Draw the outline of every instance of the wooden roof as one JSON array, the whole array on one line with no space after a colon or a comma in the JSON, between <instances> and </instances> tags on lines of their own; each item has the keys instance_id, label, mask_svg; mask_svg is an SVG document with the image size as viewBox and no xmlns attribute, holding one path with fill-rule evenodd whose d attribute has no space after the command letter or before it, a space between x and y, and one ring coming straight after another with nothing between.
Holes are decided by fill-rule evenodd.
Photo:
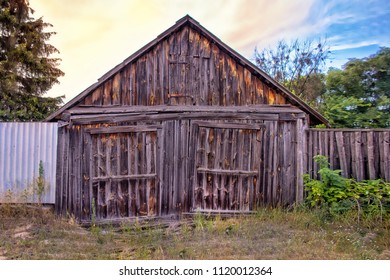
<instances>
[{"instance_id":1,"label":"wooden roof","mask_svg":"<svg viewBox=\"0 0 390 280\"><path fill-rule=\"evenodd\" d=\"M108 80L128 65L136 60L149 51L163 40L164 40L173 33L187 25L194 29L231 56L233 58L241 65L261 77L280 92L286 99L289 103L297 107L306 113L310 115L311 123L317 124L322 123L329 126L328 121L319 113L280 84L273 79L267 74L256 66L251 62L224 43L218 38L202 26L195 20L188 15L177 21L173 26L161 34L155 39L136 52L121 63L109 71L89 87L47 118L46 121L54 121L59 118L62 113L78 105L83 99Z\"/></svg>"}]
</instances>

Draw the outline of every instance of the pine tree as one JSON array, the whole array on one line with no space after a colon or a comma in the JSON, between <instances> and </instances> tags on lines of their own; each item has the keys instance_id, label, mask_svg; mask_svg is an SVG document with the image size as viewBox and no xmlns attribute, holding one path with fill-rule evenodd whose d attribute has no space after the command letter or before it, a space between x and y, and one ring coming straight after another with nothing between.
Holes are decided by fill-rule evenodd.
<instances>
[{"instance_id":1,"label":"pine tree","mask_svg":"<svg viewBox=\"0 0 390 280\"><path fill-rule=\"evenodd\" d=\"M30 8L28 0L0 0L0 111L0 121L30 121L43 119L58 108L62 102L63 97L42 97L54 84L59 83L58 78L65 74L58 68L60 60L59 58L52 58L51 55L60 53L58 50L47 42L55 32L46 32L45 29L53 26L51 24L44 22L42 18L35 19L32 17L34 10Z\"/></svg>"}]
</instances>

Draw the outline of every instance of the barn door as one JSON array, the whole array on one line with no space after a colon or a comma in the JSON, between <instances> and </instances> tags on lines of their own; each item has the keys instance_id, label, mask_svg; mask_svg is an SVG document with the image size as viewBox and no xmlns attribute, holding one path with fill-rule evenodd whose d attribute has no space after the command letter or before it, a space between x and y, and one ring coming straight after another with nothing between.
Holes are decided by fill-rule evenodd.
<instances>
[{"instance_id":1,"label":"barn door","mask_svg":"<svg viewBox=\"0 0 390 280\"><path fill-rule=\"evenodd\" d=\"M95 206L94 210L98 219L143 216L153 216L158 214L158 199L159 191L157 185L157 173L156 169L157 163L157 126L124 126L120 127L114 127L90 129L92 156L90 164L90 186L91 208Z\"/></svg>"},{"instance_id":2,"label":"barn door","mask_svg":"<svg viewBox=\"0 0 390 280\"><path fill-rule=\"evenodd\" d=\"M249 124L223 123L197 122L193 128L193 135L195 139L194 147L195 159L193 189L193 209L210 210L235 210L244 211L253 210L256 204L256 195L259 190L259 180L260 160L262 132L262 126Z\"/></svg>"}]
</instances>

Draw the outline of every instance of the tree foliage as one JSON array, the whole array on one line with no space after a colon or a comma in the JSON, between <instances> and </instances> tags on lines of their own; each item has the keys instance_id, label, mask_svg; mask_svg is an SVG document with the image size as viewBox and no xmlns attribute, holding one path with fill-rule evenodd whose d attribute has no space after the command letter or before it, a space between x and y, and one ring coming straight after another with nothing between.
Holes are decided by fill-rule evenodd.
<instances>
[{"instance_id":1,"label":"tree foliage","mask_svg":"<svg viewBox=\"0 0 390 280\"><path fill-rule=\"evenodd\" d=\"M0 88L0 121L23 121L40 120L57 109L62 102L62 97L51 98L42 96L56 83L58 83L58 78L65 74L58 68L60 59L50 57L52 55L60 52L47 42L55 32L46 32L45 29L53 25L44 22L42 18L36 19L32 17L33 11L26 0L0 0Z\"/></svg>"},{"instance_id":2,"label":"tree foliage","mask_svg":"<svg viewBox=\"0 0 390 280\"><path fill-rule=\"evenodd\" d=\"M261 50L255 49L254 55L257 66L267 72L270 76L283 85L293 93L313 106L317 106L318 98L325 92L324 77L322 71L325 64L330 55L330 52L326 40L320 39L316 42L309 40L300 40L296 39L289 43L284 40L280 40L274 49L266 48Z\"/></svg>"},{"instance_id":3,"label":"tree foliage","mask_svg":"<svg viewBox=\"0 0 390 280\"><path fill-rule=\"evenodd\" d=\"M367 128L386 127L390 127L390 48L382 48L376 54L364 59L353 59L343 66L343 70L331 69L328 73L326 79L326 84L327 90L324 98L323 111L324 115L328 118L333 126L338 127Z\"/></svg>"},{"instance_id":4,"label":"tree foliage","mask_svg":"<svg viewBox=\"0 0 390 280\"><path fill-rule=\"evenodd\" d=\"M390 48L383 48L375 54L367 58L361 59L352 59L341 69L330 69L325 75L324 67L331 54L325 40L320 40L315 44L310 40L302 41L296 40L289 43L281 39L274 49L264 49L260 52L255 49L255 63L272 77L325 116L333 127L367 128L390 127Z\"/></svg>"}]
</instances>

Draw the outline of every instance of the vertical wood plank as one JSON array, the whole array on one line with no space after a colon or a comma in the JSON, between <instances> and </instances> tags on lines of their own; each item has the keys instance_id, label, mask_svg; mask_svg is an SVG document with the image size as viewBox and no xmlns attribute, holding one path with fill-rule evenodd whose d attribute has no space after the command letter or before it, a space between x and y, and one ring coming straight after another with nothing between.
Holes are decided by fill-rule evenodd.
<instances>
[{"instance_id":1,"label":"vertical wood plank","mask_svg":"<svg viewBox=\"0 0 390 280\"><path fill-rule=\"evenodd\" d=\"M123 70L121 80L121 95L122 105L130 105L130 89L131 85L130 78L130 65L127 65L125 69Z\"/></svg>"},{"instance_id":2,"label":"vertical wood plank","mask_svg":"<svg viewBox=\"0 0 390 280\"><path fill-rule=\"evenodd\" d=\"M273 188L272 192L273 196L273 201L272 199L274 206L275 206L279 205L280 201L280 187L278 173L278 169L279 165L278 160L278 152L280 147L279 144L279 125L276 121L274 124L274 133L273 142L274 140L273 147L273 151L272 156L273 160L272 165L272 184Z\"/></svg>"},{"instance_id":3,"label":"vertical wood plank","mask_svg":"<svg viewBox=\"0 0 390 280\"><path fill-rule=\"evenodd\" d=\"M375 162L374 151L374 135L373 137L374 132L370 131L367 134L367 150L368 170L368 179L372 180L376 178Z\"/></svg>"},{"instance_id":4,"label":"vertical wood plank","mask_svg":"<svg viewBox=\"0 0 390 280\"><path fill-rule=\"evenodd\" d=\"M336 156L334 144L335 144L334 135L334 131L329 131L329 156L330 168L335 169L336 169Z\"/></svg>"},{"instance_id":5,"label":"vertical wood plank","mask_svg":"<svg viewBox=\"0 0 390 280\"><path fill-rule=\"evenodd\" d=\"M134 174L141 174L141 162L140 157L143 155L139 152L142 150L142 142L141 142L139 137L139 133L134 133ZM135 215L138 216L142 215L141 213L141 209L142 205L140 194L142 190L141 189L140 185L139 180L135 180L135 187L134 191L135 195Z\"/></svg>"},{"instance_id":6,"label":"vertical wood plank","mask_svg":"<svg viewBox=\"0 0 390 280\"><path fill-rule=\"evenodd\" d=\"M181 132L180 127L180 121L176 119L173 123L173 141L174 139L173 146L173 171L172 169L173 178L172 182L173 194L172 208L170 209L175 209L176 214L180 209L180 204L179 206L180 200L180 188L179 186L181 173L182 171L182 165L180 161L181 154L180 143Z\"/></svg>"},{"instance_id":7,"label":"vertical wood plank","mask_svg":"<svg viewBox=\"0 0 390 280\"><path fill-rule=\"evenodd\" d=\"M181 153L181 157L180 162L182 166L181 178L181 182L179 187L180 191L181 189L180 196L181 211L189 211L189 202L188 198L190 182L189 181L189 162L188 164L189 158L189 149L190 143L189 139L190 129L188 120L181 120L181 141L180 145Z\"/></svg>"},{"instance_id":8,"label":"vertical wood plank","mask_svg":"<svg viewBox=\"0 0 390 280\"><path fill-rule=\"evenodd\" d=\"M166 167L167 169L167 177L168 195L167 199L168 203L168 211L172 211L174 210L175 202L174 200L176 195L173 188L174 184L173 182L174 180L173 176L174 176L174 143L174 125L175 125L174 121L169 121L167 126L168 130L167 133L168 133L167 138L167 163Z\"/></svg>"},{"instance_id":9,"label":"vertical wood plank","mask_svg":"<svg viewBox=\"0 0 390 280\"><path fill-rule=\"evenodd\" d=\"M153 141L151 137L151 133L145 133L147 132L143 133L145 140L145 153L146 169L144 174L151 174L152 172L152 164L154 164L153 147ZM154 199L152 191L152 183L151 181L155 179L147 179L146 182L146 195L145 199L146 207L146 211L148 216L154 216L155 214L155 206Z\"/></svg>"},{"instance_id":10,"label":"vertical wood plank","mask_svg":"<svg viewBox=\"0 0 390 280\"><path fill-rule=\"evenodd\" d=\"M214 164L213 168L218 169L220 169L221 155L221 146L222 142L221 135L221 129L214 128L214 132L215 130L215 135L213 147L214 151L215 151ZM219 197L220 199L219 193L220 187L221 189L220 182L220 176L217 174L213 174L213 189L212 194L213 192L212 205L212 209L222 209L220 208Z\"/></svg>"},{"instance_id":11,"label":"vertical wood plank","mask_svg":"<svg viewBox=\"0 0 390 280\"><path fill-rule=\"evenodd\" d=\"M140 150L140 171L139 169L140 174L146 174L147 172L147 162L150 162L149 161L146 156L147 152L147 147L146 132L138 132L139 138L139 146L142 142ZM140 214L145 216L148 215L148 206L147 187L148 187L146 179L141 179L137 181L139 181L140 195L140 202L141 200L140 209Z\"/></svg>"},{"instance_id":12,"label":"vertical wood plank","mask_svg":"<svg viewBox=\"0 0 390 280\"><path fill-rule=\"evenodd\" d=\"M356 176L355 178L359 181L364 180L364 163L362 151L362 136L361 132L358 131L354 133L355 143L356 164Z\"/></svg>"},{"instance_id":13,"label":"vertical wood plank","mask_svg":"<svg viewBox=\"0 0 390 280\"><path fill-rule=\"evenodd\" d=\"M157 184L156 188L157 214L159 216L161 216L163 212L162 211L162 200L164 189L163 182L164 158L164 153L163 155L164 147L164 133L163 129L158 129L157 132L157 137L156 158L156 169L157 167L156 173L158 176L156 179L156 184Z\"/></svg>"},{"instance_id":14,"label":"vertical wood plank","mask_svg":"<svg viewBox=\"0 0 390 280\"><path fill-rule=\"evenodd\" d=\"M237 134L235 130L231 130L231 148L230 159L230 163L229 165L232 170L237 169L237 159L236 161L237 155L237 143L238 139L237 138ZM231 175L229 178L228 200L228 205L229 209L236 209L236 205L235 201L237 198L235 195L235 186L237 182L237 178L235 176Z\"/></svg>"},{"instance_id":15,"label":"vertical wood plank","mask_svg":"<svg viewBox=\"0 0 390 280\"><path fill-rule=\"evenodd\" d=\"M349 177L349 173L348 172L346 155L345 153L343 133L338 131L336 133L335 131L336 143L339 155L340 160L340 164L343 176L348 177Z\"/></svg>"},{"instance_id":16,"label":"vertical wood plank","mask_svg":"<svg viewBox=\"0 0 390 280\"><path fill-rule=\"evenodd\" d=\"M146 93L145 91L146 97L146 103L148 106L152 106L156 105L155 85L156 77L154 70L154 54L152 50L146 57Z\"/></svg>"},{"instance_id":17,"label":"vertical wood plank","mask_svg":"<svg viewBox=\"0 0 390 280\"><path fill-rule=\"evenodd\" d=\"M304 139L305 135L305 128L304 119L298 119L296 125L296 131L297 129L296 138L296 179L297 177L296 184L295 197L295 201L297 204L302 202L304 197L304 188L303 179L304 169L303 154L307 147L306 148L306 143Z\"/></svg>"},{"instance_id":18,"label":"vertical wood plank","mask_svg":"<svg viewBox=\"0 0 390 280\"><path fill-rule=\"evenodd\" d=\"M383 168L385 172L384 173L382 179L383 177L385 181L390 182L390 131L387 131L383 132L384 137L383 142L383 151L384 161Z\"/></svg>"},{"instance_id":19,"label":"vertical wood plank","mask_svg":"<svg viewBox=\"0 0 390 280\"><path fill-rule=\"evenodd\" d=\"M229 135L229 129L224 129L223 128L221 137L222 145L222 151L220 165L220 169L225 170L229 170L230 168L229 163L229 159L228 161L231 145L230 146L229 143L230 136ZM230 209L226 206L229 204L226 202L226 195L228 191L226 187L227 183L227 176L225 175L221 175L220 192L220 197L221 209Z\"/></svg>"},{"instance_id":20,"label":"vertical wood plank","mask_svg":"<svg viewBox=\"0 0 390 280\"><path fill-rule=\"evenodd\" d=\"M103 90L103 105L111 105L112 103L112 79L110 79L105 82Z\"/></svg>"},{"instance_id":21,"label":"vertical wood plank","mask_svg":"<svg viewBox=\"0 0 390 280\"><path fill-rule=\"evenodd\" d=\"M116 105L122 104L121 95L121 72L119 72L113 77L112 82L112 94L111 98L112 100L111 104Z\"/></svg>"}]
</instances>

